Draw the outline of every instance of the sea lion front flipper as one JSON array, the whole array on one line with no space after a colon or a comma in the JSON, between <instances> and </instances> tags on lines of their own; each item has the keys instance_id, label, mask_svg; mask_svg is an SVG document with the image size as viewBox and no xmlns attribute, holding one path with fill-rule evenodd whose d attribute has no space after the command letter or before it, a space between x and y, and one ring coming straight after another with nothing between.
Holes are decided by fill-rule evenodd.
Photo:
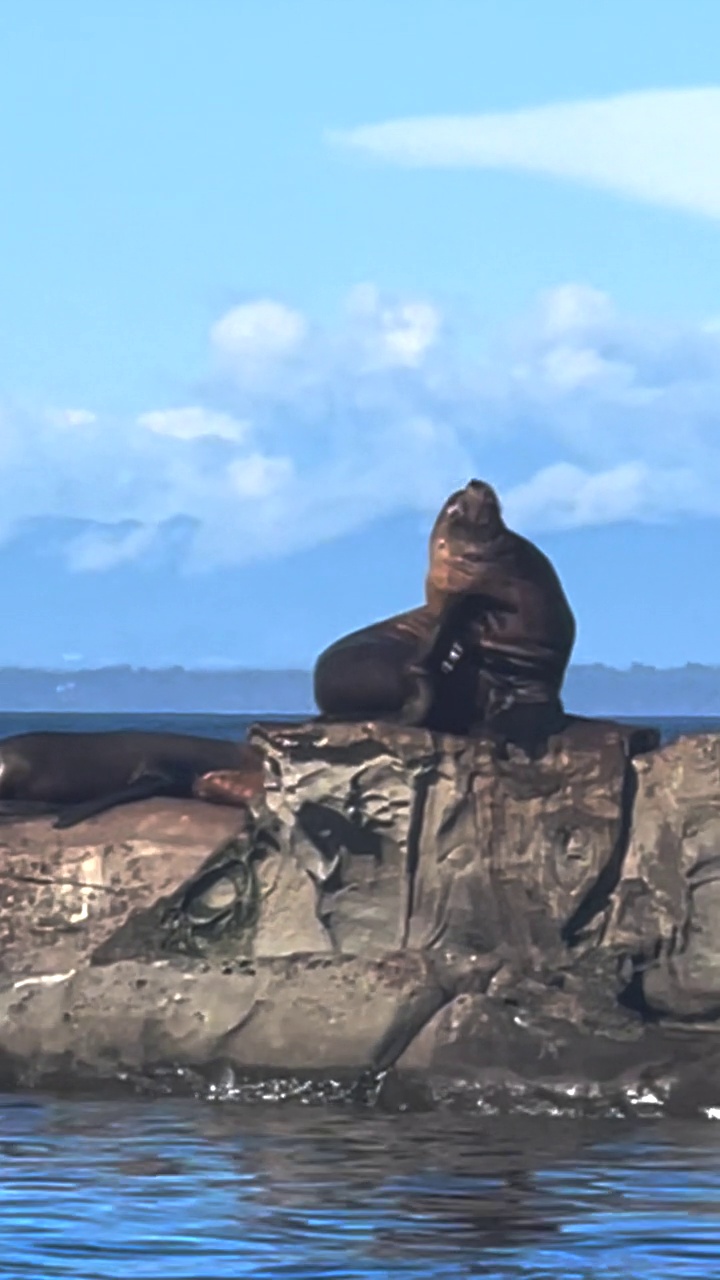
<instances>
[{"instance_id":1,"label":"sea lion front flipper","mask_svg":"<svg viewBox=\"0 0 720 1280\"><path fill-rule=\"evenodd\" d=\"M450 640L451 623L443 615L428 640L407 671L408 680L412 681L412 689L408 694L397 717L398 724L410 727L426 727L436 701L439 672L443 669L442 653L452 650L454 661L462 652L457 642Z\"/></svg>"},{"instance_id":2,"label":"sea lion front flipper","mask_svg":"<svg viewBox=\"0 0 720 1280\"><path fill-rule=\"evenodd\" d=\"M177 785L162 774L155 775L147 774L136 779L120 790L80 803L64 806L53 827L57 829L66 829L117 806L163 795L177 795Z\"/></svg>"},{"instance_id":3,"label":"sea lion front flipper","mask_svg":"<svg viewBox=\"0 0 720 1280\"><path fill-rule=\"evenodd\" d=\"M438 697L438 687L443 678L450 675L464 654L464 633L469 611L474 602L462 594L452 598L443 609L420 651L409 669L409 674L413 680L413 688L405 702L398 718L402 725L420 727L427 726Z\"/></svg>"}]
</instances>

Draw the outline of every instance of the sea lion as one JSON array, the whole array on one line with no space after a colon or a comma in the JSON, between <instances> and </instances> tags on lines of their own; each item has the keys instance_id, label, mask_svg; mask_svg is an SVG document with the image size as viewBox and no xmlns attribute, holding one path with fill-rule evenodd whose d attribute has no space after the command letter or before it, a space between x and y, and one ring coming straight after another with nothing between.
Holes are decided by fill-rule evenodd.
<instances>
[{"instance_id":1,"label":"sea lion","mask_svg":"<svg viewBox=\"0 0 720 1280\"><path fill-rule=\"evenodd\" d=\"M115 806L155 796L191 797L201 791L203 777L228 769L246 778L249 792L261 785L262 758L257 750L246 743L180 734L121 730L95 733L44 732L16 735L0 740L0 816L15 817L59 812L55 827L66 828Z\"/></svg>"},{"instance_id":2,"label":"sea lion","mask_svg":"<svg viewBox=\"0 0 720 1280\"><path fill-rule=\"evenodd\" d=\"M481 724L531 750L564 725L561 689L577 633L574 616L554 567L536 545L506 527L496 492L485 481L473 480L447 500L437 518L430 537L430 565L425 585L429 611L442 617L449 644L449 676L457 669L459 680L474 690L468 707L469 729ZM435 680L432 697L443 697L442 684Z\"/></svg>"},{"instance_id":3,"label":"sea lion","mask_svg":"<svg viewBox=\"0 0 720 1280\"><path fill-rule=\"evenodd\" d=\"M491 731L496 736L519 743L533 755L551 732L561 729L564 715L559 693L575 639L575 621L556 572L545 555L531 542L506 528L495 491L485 482L473 480L448 498L434 523L430 538L425 605L355 632L330 646L319 658L314 671L315 698L322 714L336 719L380 718L463 735Z\"/></svg>"}]
</instances>

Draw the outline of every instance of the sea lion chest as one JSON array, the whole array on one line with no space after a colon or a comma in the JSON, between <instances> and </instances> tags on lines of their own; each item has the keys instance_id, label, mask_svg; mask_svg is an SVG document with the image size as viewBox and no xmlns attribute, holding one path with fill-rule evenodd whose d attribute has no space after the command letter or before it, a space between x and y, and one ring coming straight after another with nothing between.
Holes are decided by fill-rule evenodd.
<instances>
[{"instance_id":1,"label":"sea lion chest","mask_svg":"<svg viewBox=\"0 0 720 1280\"><path fill-rule=\"evenodd\" d=\"M528 677L534 675L559 688L575 641L575 620L558 577L549 561L539 549L519 535L507 531L503 537L484 547L453 546L452 541L441 543L435 550L428 579L428 599L437 606L443 596L446 604L459 597L467 598L465 641L470 656L490 672Z\"/></svg>"}]
</instances>

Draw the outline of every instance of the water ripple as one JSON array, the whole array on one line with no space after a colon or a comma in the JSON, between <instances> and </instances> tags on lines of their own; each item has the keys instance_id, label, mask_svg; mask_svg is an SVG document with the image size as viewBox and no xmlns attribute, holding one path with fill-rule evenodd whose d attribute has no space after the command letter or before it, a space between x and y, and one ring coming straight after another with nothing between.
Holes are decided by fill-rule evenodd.
<instances>
[{"instance_id":1,"label":"water ripple","mask_svg":"<svg viewBox=\"0 0 720 1280\"><path fill-rule=\"evenodd\" d=\"M117 1280L133 1274L145 1280L236 1280L240 1277L407 1277L570 1278L702 1280L720 1270L720 1130L707 1124L493 1119L456 1114L386 1115L344 1108L210 1106L188 1101L97 1101L0 1098L0 1232L3 1280Z\"/></svg>"}]
</instances>

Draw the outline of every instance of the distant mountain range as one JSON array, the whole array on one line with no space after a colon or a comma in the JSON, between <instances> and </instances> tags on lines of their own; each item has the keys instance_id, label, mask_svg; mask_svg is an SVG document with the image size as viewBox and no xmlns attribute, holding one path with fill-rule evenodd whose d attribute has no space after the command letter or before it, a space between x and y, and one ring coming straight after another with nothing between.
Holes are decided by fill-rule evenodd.
<instances>
[{"instance_id":1,"label":"distant mountain range","mask_svg":"<svg viewBox=\"0 0 720 1280\"><path fill-rule=\"evenodd\" d=\"M144 563L124 561L101 572L74 572L47 551L47 539L59 547L83 532L73 521L52 533L33 531L33 521L18 540L0 544L0 574L6 604L0 638L0 665L49 670L87 669L124 663L153 668L179 665L191 669L310 670L316 656L340 636L420 604L426 568L428 521L412 512L401 512L334 539L290 554L190 573L182 569L182 559ZM583 554L578 554L577 530L550 531L540 544L557 569L579 625L575 663L599 654L606 665L624 668L633 657L663 668L693 660L710 665L720 664L720 604L707 586L707 565L715 563L718 539L717 520L696 518L683 525L686 551L680 553L676 525L622 522L582 530Z\"/></svg>"},{"instance_id":2,"label":"distant mountain range","mask_svg":"<svg viewBox=\"0 0 720 1280\"><path fill-rule=\"evenodd\" d=\"M56 670L0 668L0 710L9 711L136 713L149 712L262 714L272 712L295 715L314 712L311 673L301 670L254 670L248 669L203 671L175 667L156 669L110 666L92 670ZM720 716L720 667L689 663L685 667L662 669L635 664L627 669L616 669L599 664L571 666L563 692L567 709L581 714L610 715Z\"/></svg>"}]
</instances>

